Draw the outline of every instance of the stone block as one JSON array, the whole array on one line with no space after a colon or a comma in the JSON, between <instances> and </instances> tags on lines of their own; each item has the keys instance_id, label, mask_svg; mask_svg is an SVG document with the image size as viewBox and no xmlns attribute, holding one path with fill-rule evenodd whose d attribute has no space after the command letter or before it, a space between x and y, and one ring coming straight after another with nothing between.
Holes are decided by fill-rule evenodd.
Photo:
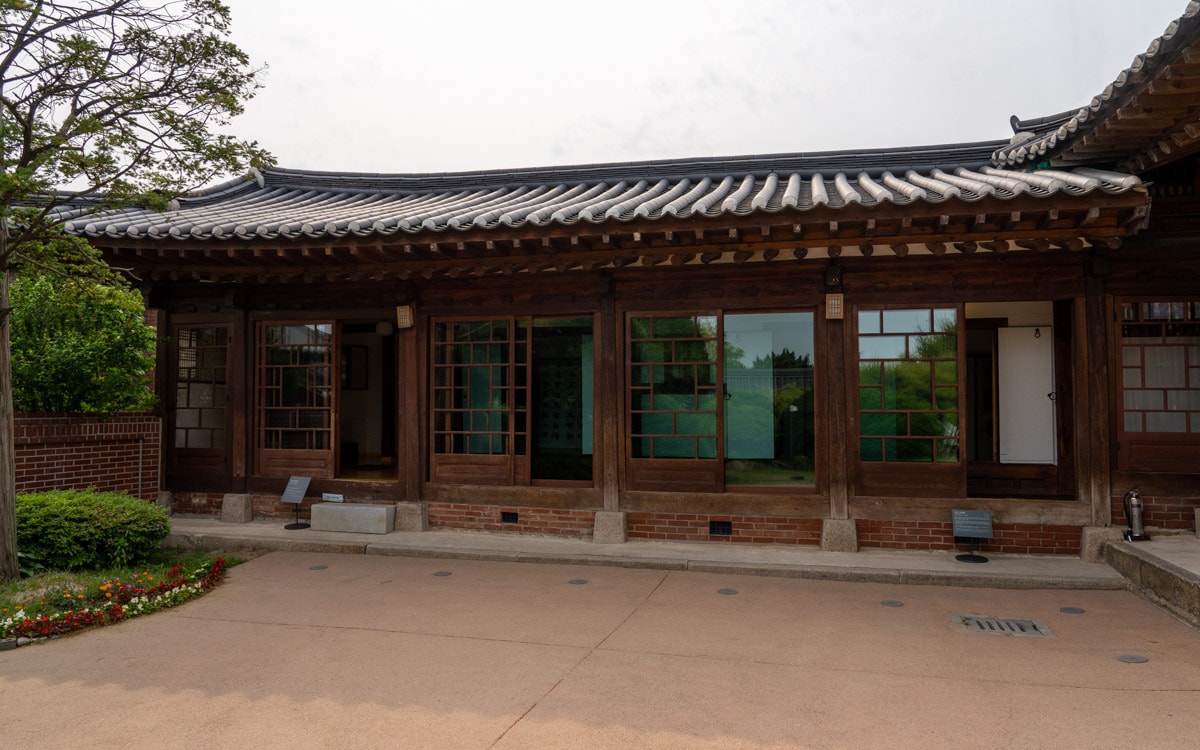
<instances>
[{"instance_id":1,"label":"stone block","mask_svg":"<svg viewBox=\"0 0 1200 750\"><path fill-rule=\"evenodd\" d=\"M311 528L315 531L327 531L382 534L390 533L395 527L396 508L394 504L385 505L353 504L326 502L311 505Z\"/></svg>"},{"instance_id":2,"label":"stone block","mask_svg":"<svg viewBox=\"0 0 1200 750\"><path fill-rule=\"evenodd\" d=\"M402 501L396 504L395 531L412 532L422 532L427 531L429 527L427 505L423 502Z\"/></svg>"},{"instance_id":3,"label":"stone block","mask_svg":"<svg viewBox=\"0 0 1200 750\"><path fill-rule=\"evenodd\" d=\"M594 517L593 542L605 544L624 544L627 540L626 513L617 511L597 511Z\"/></svg>"},{"instance_id":4,"label":"stone block","mask_svg":"<svg viewBox=\"0 0 1200 750\"><path fill-rule=\"evenodd\" d=\"M845 552L858 552L857 527L854 519L823 519L820 548L824 551Z\"/></svg>"},{"instance_id":5,"label":"stone block","mask_svg":"<svg viewBox=\"0 0 1200 750\"><path fill-rule=\"evenodd\" d=\"M251 494L225 494L222 499L222 506L220 520L224 522L237 523L247 523L252 520L253 510L253 499Z\"/></svg>"},{"instance_id":6,"label":"stone block","mask_svg":"<svg viewBox=\"0 0 1200 750\"><path fill-rule=\"evenodd\" d=\"M170 511L173 509L172 497L172 493L168 491L160 491L157 493L156 504Z\"/></svg>"},{"instance_id":7,"label":"stone block","mask_svg":"<svg viewBox=\"0 0 1200 750\"><path fill-rule=\"evenodd\" d=\"M1081 559L1086 562L1106 562L1105 547L1109 542L1121 541L1122 537L1122 532L1120 528L1114 527L1084 526L1081 530Z\"/></svg>"}]
</instances>

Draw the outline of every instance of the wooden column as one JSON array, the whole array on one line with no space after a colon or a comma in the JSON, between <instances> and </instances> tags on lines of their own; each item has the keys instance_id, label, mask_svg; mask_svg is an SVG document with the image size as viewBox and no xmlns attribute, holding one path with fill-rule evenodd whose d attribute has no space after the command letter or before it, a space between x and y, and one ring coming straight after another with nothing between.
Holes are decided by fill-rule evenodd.
<instances>
[{"instance_id":1,"label":"wooden column","mask_svg":"<svg viewBox=\"0 0 1200 750\"><path fill-rule=\"evenodd\" d=\"M254 438L253 397L255 351L254 331L248 317L248 305L242 297L243 303L234 311L229 348L231 380L227 395L230 412L230 430L229 441L231 482L230 489L235 492L244 492L251 467Z\"/></svg>"},{"instance_id":2,"label":"wooden column","mask_svg":"<svg viewBox=\"0 0 1200 750\"><path fill-rule=\"evenodd\" d=\"M821 485L828 494L830 519L845 519L849 518L848 501L849 452L856 446L848 429L850 403L858 404L857 398L851 398L854 378L848 377L846 368L850 366L847 356L846 332L847 326L844 320L825 320L818 321L823 330L824 351L818 354L818 371L821 376L817 381L820 408L817 426L823 459L820 463ZM818 314L825 316L825 305L819 308Z\"/></svg>"},{"instance_id":3,"label":"wooden column","mask_svg":"<svg viewBox=\"0 0 1200 750\"><path fill-rule=\"evenodd\" d=\"M433 449L431 445L426 446L421 438L426 428L427 384L423 376L427 370L420 355L425 343L424 336L420 334L426 324L425 318L418 316L418 325L408 329L398 329L396 333L398 339L397 346L399 359L397 384L400 394L398 401L399 411L397 445L398 456L397 460L403 488L402 500L412 502L421 501L425 474L424 469L425 451Z\"/></svg>"},{"instance_id":4,"label":"wooden column","mask_svg":"<svg viewBox=\"0 0 1200 750\"><path fill-rule=\"evenodd\" d=\"M598 438L600 465L600 481L604 511L620 511L619 486L619 469L623 447L620 429L620 405L624 402L623 395L618 389L622 379L617 377L617 333L618 327L614 295L611 288L605 288L600 297L600 315L599 328L595 341L595 360L597 367L595 386L594 406L600 431Z\"/></svg>"},{"instance_id":5,"label":"wooden column","mask_svg":"<svg viewBox=\"0 0 1200 750\"><path fill-rule=\"evenodd\" d=\"M1091 525L1105 527L1111 525L1111 475L1110 362L1108 341L1109 309L1102 278L1090 276L1085 280L1085 297L1076 301L1075 309L1074 366L1075 404L1074 417L1076 469L1076 498L1090 507Z\"/></svg>"}]
</instances>

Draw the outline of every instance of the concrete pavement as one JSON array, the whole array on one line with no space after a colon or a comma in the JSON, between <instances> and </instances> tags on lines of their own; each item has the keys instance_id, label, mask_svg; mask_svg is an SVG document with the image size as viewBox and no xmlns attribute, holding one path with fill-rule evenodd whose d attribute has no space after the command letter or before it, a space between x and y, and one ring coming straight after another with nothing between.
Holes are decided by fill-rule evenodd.
<instances>
[{"instance_id":1,"label":"concrete pavement","mask_svg":"<svg viewBox=\"0 0 1200 750\"><path fill-rule=\"evenodd\" d=\"M0 653L0 737L11 747L116 746L142 748L706 748L1003 747L1192 748L1200 731L1200 634L1127 591L910 586L645 567L566 564L529 565L461 558L279 551L232 568L225 583L197 601L130 622ZM960 614L1033 619L1054 637L1021 637L971 631L951 616ZM1117 657L1133 655L1149 661L1128 664Z\"/></svg>"}]
</instances>

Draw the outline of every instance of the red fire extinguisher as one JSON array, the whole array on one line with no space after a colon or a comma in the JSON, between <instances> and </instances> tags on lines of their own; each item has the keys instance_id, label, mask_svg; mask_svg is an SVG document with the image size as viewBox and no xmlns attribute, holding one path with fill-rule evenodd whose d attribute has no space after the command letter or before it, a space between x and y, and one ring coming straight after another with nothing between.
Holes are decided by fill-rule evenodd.
<instances>
[{"instance_id":1,"label":"red fire extinguisher","mask_svg":"<svg viewBox=\"0 0 1200 750\"><path fill-rule=\"evenodd\" d=\"M1136 487L1124 494L1124 503L1125 513L1129 523L1129 528L1124 538L1128 541L1144 541L1149 540L1149 536L1144 533L1143 518L1143 503Z\"/></svg>"}]
</instances>

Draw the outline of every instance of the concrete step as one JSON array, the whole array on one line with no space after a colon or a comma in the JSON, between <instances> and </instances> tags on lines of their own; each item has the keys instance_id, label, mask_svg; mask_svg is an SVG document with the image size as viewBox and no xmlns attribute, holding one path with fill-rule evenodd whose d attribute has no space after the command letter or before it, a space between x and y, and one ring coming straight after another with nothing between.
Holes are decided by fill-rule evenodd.
<instances>
[{"instance_id":1,"label":"concrete step","mask_svg":"<svg viewBox=\"0 0 1200 750\"><path fill-rule=\"evenodd\" d=\"M1193 627L1200 630L1200 538L1189 535L1154 537L1150 542L1110 542L1105 549L1106 561L1126 579L1130 589L1144 598L1158 605Z\"/></svg>"}]
</instances>

